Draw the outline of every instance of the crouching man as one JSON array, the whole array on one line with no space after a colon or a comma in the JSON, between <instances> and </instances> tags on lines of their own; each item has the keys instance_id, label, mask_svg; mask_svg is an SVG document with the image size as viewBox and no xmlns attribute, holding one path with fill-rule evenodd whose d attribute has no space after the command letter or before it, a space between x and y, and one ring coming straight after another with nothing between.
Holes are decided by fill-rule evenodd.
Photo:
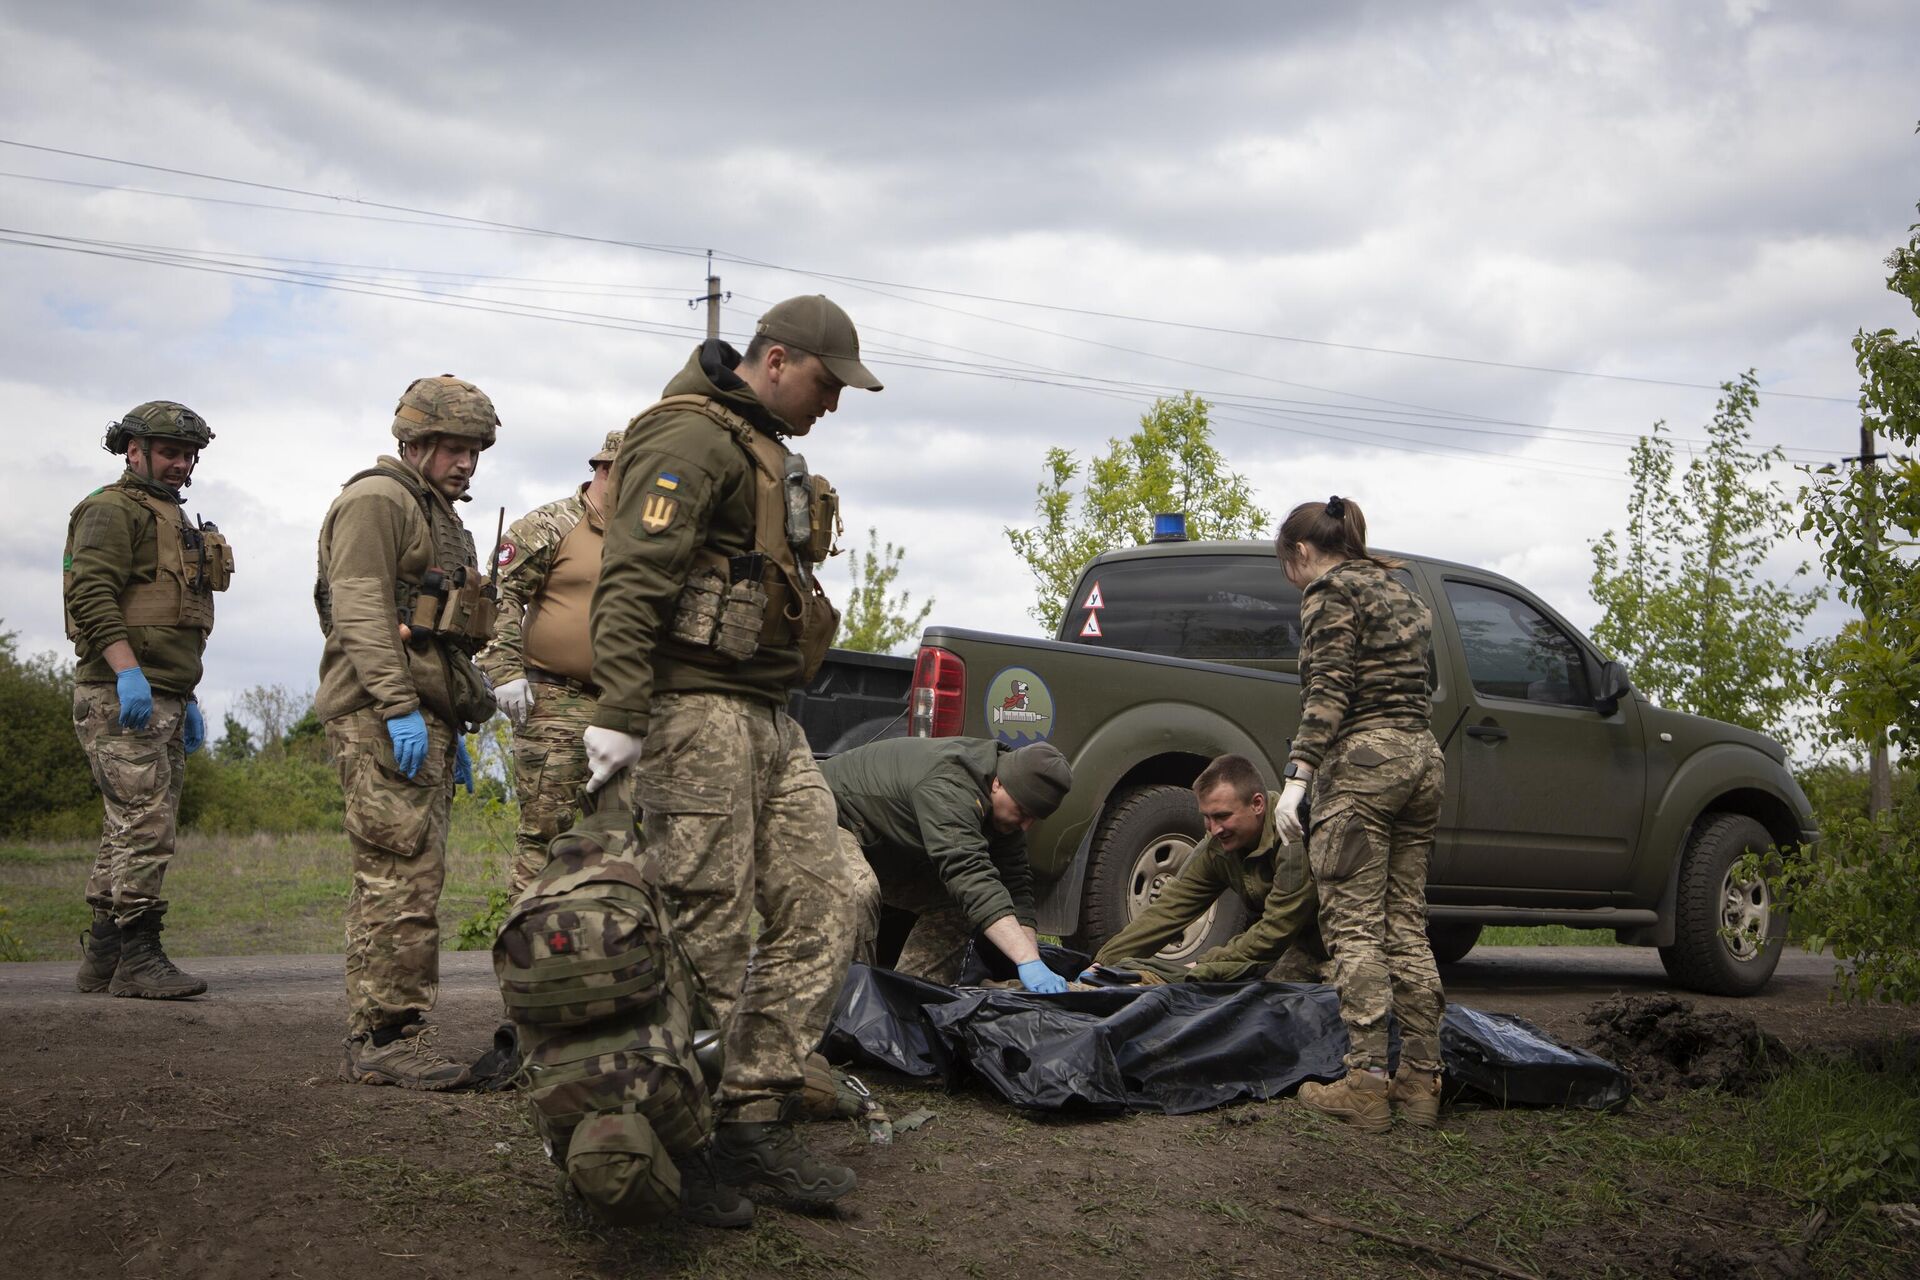
<instances>
[{"instance_id":1,"label":"crouching man","mask_svg":"<svg viewBox=\"0 0 1920 1280\"><path fill-rule=\"evenodd\" d=\"M1266 791L1256 767L1244 756L1229 753L1213 760L1192 785L1207 835L1151 907L1100 947L1095 964L1141 973L1147 982L1200 981L1240 981L1266 977L1287 981L1318 981L1327 958L1317 927L1317 901L1303 845L1284 843L1275 826L1277 794ZM1184 965L1157 958L1156 953L1179 938L1222 894L1239 897L1252 923L1241 933Z\"/></svg>"},{"instance_id":2,"label":"crouching man","mask_svg":"<svg viewBox=\"0 0 1920 1280\"><path fill-rule=\"evenodd\" d=\"M1065 980L1048 969L1039 956L1026 831L1058 808L1072 785L1071 768L1059 750L1044 741L1014 750L992 740L973 738L903 738L874 742L828 759L822 767L836 802L842 843L859 849L879 881L879 901L873 904L874 927L864 936L861 959L870 961L880 902L918 915L896 967L903 973L949 984L958 978L970 933L979 931L1016 965L1024 988L1041 993L1065 991Z\"/></svg>"}]
</instances>

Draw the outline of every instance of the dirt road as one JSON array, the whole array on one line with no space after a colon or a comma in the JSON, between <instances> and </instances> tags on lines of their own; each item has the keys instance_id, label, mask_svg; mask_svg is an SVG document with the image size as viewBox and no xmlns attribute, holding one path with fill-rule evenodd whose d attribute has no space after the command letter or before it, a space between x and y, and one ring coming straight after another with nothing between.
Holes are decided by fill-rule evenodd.
<instances>
[{"instance_id":1,"label":"dirt road","mask_svg":"<svg viewBox=\"0 0 1920 1280\"><path fill-rule=\"evenodd\" d=\"M1513 1219L1514 1186L1543 1176L1538 1144L1606 1144L1677 1121L1658 1106L1616 1117L1462 1110L1438 1134L1401 1130L1370 1140L1325 1125L1280 1102L1189 1117L1078 1121L1023 1115L975 1091L952 1094L896 1080L873 1081L895 1116L924 1106L936 1120L886 1147L867 1146L851 1127L814 1126L809 1140L854 1164L863 1185L837 1214L805 1215L766 1205L753 1231L728 1233L671 1226L648 1232L596 1232L559 1213L540 1146L511 1095L427 1095L341 1085L335 1078L344 1003L337 955L190 959L212 990L193 1002L146 1002L75 994L70 963L0 965L0 1256L22 1276L367 1276L900 1274L1243 1275L1301 1274L1389 1275L1457 1270L1455 1265L1300 1216L1367 1217L1537 1275L1673 1274L1678 1250L1737 1251L1792 1215L1734 1188L1672 1190L1644 1171L1622 1170L1612 1191L1547 1226ZM1628 948L1487 948L1447 972L1451 1000L1519 1014L1578 1043L1585 1010L1610 994L1666 990L1656 955ZM1793 1045L1920 1036L1920 1011L1829 1005L1827 961L1789 952L1771 990L1757 999L1698 1002L1744 1014ZM500 1007L485 954L447 953L438 1019L445 1049L473 1057L487 1044Z\"/></svg>"}]
</instances>

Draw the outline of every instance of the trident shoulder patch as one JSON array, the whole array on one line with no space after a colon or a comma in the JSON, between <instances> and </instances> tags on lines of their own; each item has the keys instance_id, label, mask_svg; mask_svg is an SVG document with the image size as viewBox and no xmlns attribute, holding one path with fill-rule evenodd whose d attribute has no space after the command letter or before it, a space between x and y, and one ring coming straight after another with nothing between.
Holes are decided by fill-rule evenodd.
<instances>
[{"instance_id":1,"label":"trident shoulder patch","mask_svg":"<svg viewBox=\"0 0 1920 1280\"><path fill-rule=\"evenodd\" d=\"M648 534L658 534L671 526L677 516L680 503L676 499L660 493L648 493L645 499L641 517L641 526Z\"/></svg>"}]
</instances>

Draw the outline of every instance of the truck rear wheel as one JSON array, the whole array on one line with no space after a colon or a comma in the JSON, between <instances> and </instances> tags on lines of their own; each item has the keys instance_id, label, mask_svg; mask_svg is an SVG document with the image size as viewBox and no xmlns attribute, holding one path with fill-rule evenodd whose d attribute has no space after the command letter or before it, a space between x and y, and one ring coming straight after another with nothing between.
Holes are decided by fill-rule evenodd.
<instances>
[{"instance_id":1,"label":"truck rear wheel","mask_svg":"<svg viewBox=\"0 0 1920 1280\"><path fill-rule=\"evenodd\" d=\"M1426 933L1436 964L1447 965L1463 959L1476 945L1481 935L1483 926L1477 923L1465 923L1446 921L1428 921Z\"/></svg>"},{"instance_id":2,"label":"truck rear wheel","mask_svg":"<svg viewBox=\"0 0 1920 1280\"><path fill-rule=\"evenodd\" d=\"M1115 796L1091 845L1082 927L1074 943L1090 953L1145 911L1180 871L1206 834L1191 790L1169 784L1132 788ZM1160 956L1173 961L1187 961L1237 935L1245 926L1245 908L1229 893L1189 926L1183 937L1161 950Z\"/></svg>"},{"instance_id":3,"label":"truck rear wheel","mask_svg":"<svg viewBox=\"0 0 1920 1280\"><path fill-rule=\"evenodd\" d=\"M1748 852L1764 853L1775 845L1772 835L1758 821L1740 814L1707 814L1690 835L1681 866L1676 903L1675 943L1658 949L1667 974L1681 986L1708 994L1750 996L1765 987L1778 963L1787 928L1787 913L1773 902L1765 880L1736 874L1733 866Z\"/></svg>"}]
</instances>

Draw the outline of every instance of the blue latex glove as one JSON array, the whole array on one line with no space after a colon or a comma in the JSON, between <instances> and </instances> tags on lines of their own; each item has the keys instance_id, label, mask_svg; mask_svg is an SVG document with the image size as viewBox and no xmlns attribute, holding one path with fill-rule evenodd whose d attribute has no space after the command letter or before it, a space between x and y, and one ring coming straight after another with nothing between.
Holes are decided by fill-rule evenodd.
<instances>
[{"instance_id":1,"label":"blue latex glove","mask_svg":"<svg viewBox=\"0 0 1920 1280\"><path fill-rule=\"evenodd\" d=\"M396 762L401 771L409 778L415 777L424 761L428 747L428 733L422 714L417 709L405 715L388 719L386 725L393 746Z\"/></svg>"},{"instance_id":2,"label":"blue latex glove","mask_svg":"<svg viewBox=\"0 0 1920 1280\"><path fill-rule=\"evenodd\" d=\"M454 772L454 779L457 785L464 785L469 794L474 794L474 785L471 760L463 736L456 739L456 756Z\"/></svg>"},{"instance_id":3,"label":"blue latex glove","mask_svg":"<svg viewBox=\"0 0 1920 1280\"><path fill-rule=\"evenodd\" d=\"M116 673L116 687L120 705L119 722L122 727L137 730L145 729L150 721L153 709L153 695L150 683L138 665Z\"/></svg>"},{"instance_id":4,"label":"blue latex glove","mask_svg":"<svg viewBox=\"0 0 1920 1280\"><path fill-rule=\"evenodd\" d=\"M1094 981L1097 976L1095 967L1091 966L1081 972L1078 980L1084 983L1089 983Z\"/></svg>"},{"instance_id":5,"label":"blue latex glove","mask_svg":"<svg viewBox=\"0 0 1920 1280\"><path fill-rule=\"evenodd\" d=\"M1018 976L1027 991L1042 994L1055 994L1067 992L1068 987L1067 980L1053 972L1041 959L1018 964Z\"/></svg>"},{"instance_id":6,"label":"blue latex glove","mask_svg":"<svg viewBox=\"0 0 1920 1280\"><path fill-rule=\"evenodd\" d=\"M191 755L198 751L205 742L205 724L203 715L197 702L190 701L185 705L184 722L184 754Z\"/></svg>"}]
</instances>

